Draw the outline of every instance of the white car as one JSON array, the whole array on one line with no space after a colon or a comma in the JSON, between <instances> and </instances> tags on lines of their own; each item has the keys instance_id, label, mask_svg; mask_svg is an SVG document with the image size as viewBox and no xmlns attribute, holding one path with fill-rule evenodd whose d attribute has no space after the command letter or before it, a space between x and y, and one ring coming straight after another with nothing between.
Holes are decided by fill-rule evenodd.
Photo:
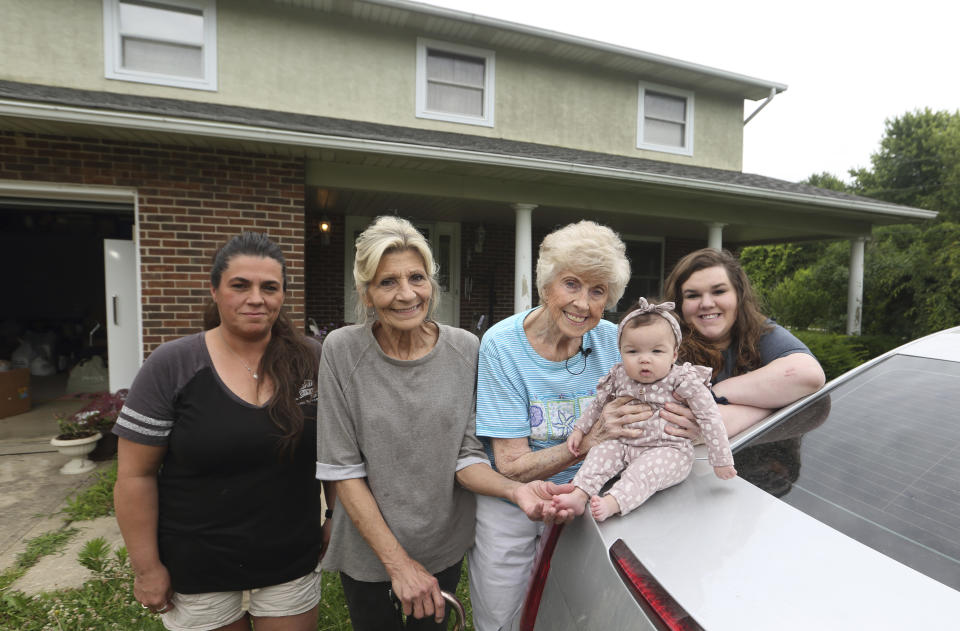
<instances>
[{"instance_id":1,"label":"white car","mask_svg":"<svg viewBox=\"0 0 960 631\"><path fill-rule=\"evenodd\" d=\"M545 537L521 620L514 627L525 631L691 629L724 630L960 629L960 330L958 326L906 344L831 381L820 391L780 411L731 441L739 477L726 481L716 478L700 446L690 479L658 493L631 514L596 523L588 513Z\"/></svg>"}]
</instances>

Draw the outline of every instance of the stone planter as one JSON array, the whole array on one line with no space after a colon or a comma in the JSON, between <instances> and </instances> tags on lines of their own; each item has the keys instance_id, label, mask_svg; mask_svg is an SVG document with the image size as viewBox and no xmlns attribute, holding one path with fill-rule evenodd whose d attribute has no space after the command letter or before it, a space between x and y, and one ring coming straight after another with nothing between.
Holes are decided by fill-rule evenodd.
<instances>
[{"instance_id":1,"label":"stone planter","mask_svg":"<svg viewBox=\"0 0 960 631\"><path fill-rule=\"evenodd\" d=\"M87 437L71 439L63 439L55 438L51 439L51 445L57 448L60 453L71 458L59 471L63 474L76 474L85 473L92 470L97 466L86 456L96 448L97 441L103 436L98 432L95 434Z\"/></svg>"}]
</instances>

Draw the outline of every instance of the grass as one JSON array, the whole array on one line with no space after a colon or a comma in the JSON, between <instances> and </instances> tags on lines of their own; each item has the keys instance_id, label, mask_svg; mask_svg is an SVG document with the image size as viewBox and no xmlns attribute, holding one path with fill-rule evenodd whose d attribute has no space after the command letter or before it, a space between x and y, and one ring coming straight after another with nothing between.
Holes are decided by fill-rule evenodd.
<instances>
[{"instance_id":1,"label":"grass","mask_svg":"<svg viewBox=\"0 0 960 631\"><path fill-rule=\"evenodd\" d=\"M26 550L17 556L15 564L0 573L0 594L5 590L31 567L36 564L41 557L58 552L63 549L66 544L78 531L74 528L66 528L46 533L28 541Z\"/></svg>"},{"instance_id":2,"label":"grass","mask_svg":"<svg viewBox=\"0 0 960 631\"><path fill-rule=\"evenodd\" d=\"M78 589L59 590L30 597L20 592L0 591L0 631L117 631L133 629L145 631L162 631L164 627L156 616L151 615L136 602L132 594L133 576L124 549L112 553L105 539L97 538L88 542L78 556L78 563L93 571L93 578Z\"/></svg>"},{"instance_id":3,"label":"grass","mask_svg":"<svg viewBox=\"0 0 960 631\"><path fill-rule=\"evenodd\" d=\"M61 529L47 533L29 541L26 550L18 556L15 565L0 573L0 631L159 631L164 630L159 618L143 609L133 597L133 574L124 548L111 552L108 543L100 537L87 542L76 560L94 574L81 588L60 590L30 597L21 592L9 590L10 586L42 557L59 552L79 530L70 524L113 514L113 488L116 478L116 462L112 467L96 473L93 483L69 498L63 512L66 522ZM318 631L351 631L351 624L339 579L335 574L324 572L322 578L322 598L319 608ZM464 605L467 619L463 629L473 630L465 563L456 594Z\"/></svg>"},{"instance_id":4,"label":"grass","mask_svg":"<svg viewBox=\"0 0 960 631\"><path fill-rule=\"evenodd\" d=\"M69 498L63 511L68 521L78 521L91 520L99 517L108 516L114 514L113 501L113 488L116 482L117 472L116 460L111 467L94 473L94 482Z\"/></svg>"}]
</instances>

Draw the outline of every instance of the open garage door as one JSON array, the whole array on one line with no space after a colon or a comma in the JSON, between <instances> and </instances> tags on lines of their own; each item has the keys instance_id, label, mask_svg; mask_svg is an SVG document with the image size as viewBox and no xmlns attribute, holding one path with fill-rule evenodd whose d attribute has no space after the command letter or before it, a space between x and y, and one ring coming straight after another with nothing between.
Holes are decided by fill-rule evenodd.
<instances>
[{"instance_id":1,"label":"open garage door","mask_svg":"<svg viewBox=\"0 0 960 631\"><path fill-rule=\"evenodd\" d=\"M139 342L139 307L136 289L136 267L133 244L134 204L65 199L0 196L0 261L14 289L3 302L0 318L0 358L7 359L27 341L35 353L43 353L48 363L38 362L31 374L31 388L35 402L64 395L69 372L79 363L98 355L113 372L114 365L138 367L142 354ZM128 242L124 264L131 275L123 308L132 309L126 315L109 313L112 300L107 291L105 257L112 257L105 249L105 240ZM134 337L120 343L113 342L109 323L115 318L131 325ZM111 382L102 389L112 391L129 385L129 379L118 377L117 385Z\"/></svg>"}]
</instances>

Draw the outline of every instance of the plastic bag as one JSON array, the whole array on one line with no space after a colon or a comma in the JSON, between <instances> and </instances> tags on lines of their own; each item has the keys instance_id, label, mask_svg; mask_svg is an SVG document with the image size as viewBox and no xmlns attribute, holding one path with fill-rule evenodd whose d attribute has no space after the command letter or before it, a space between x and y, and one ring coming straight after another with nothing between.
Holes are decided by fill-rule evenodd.
<instances>
[{"instance_id":1,"label":"plastic bag","mask_svg":"<svg viewBox=\"0 0 960 631\"><path fill-rule=\"evenodd\" d=\"M66 393L109 391L109 377L107 369L101 356L96 355L79 363L70 371L67 383Z\"/></svg>"},{"instance_id":2,"label":"plastic bag","mask_svg":"<svg viewBox=\"0 0 960 631\"><path fill-rule=\"evenodd\" d=\"M32 361L37 355L29 341L21 340L20 344L13 352L11 356L12 369L29 368Z\"/></svg>"},{"instance_id":3,"label":"plastic bag","mask_svg":"<svg viewBox=\"0 0 960 631\"><path fill-rule=\"evenodd\" d=\"M57 370L56 367L51 360L41 355L34 358L30 363L30 372L32 376L50 376L56 374Z\"/></svg>"}]
</instances>

